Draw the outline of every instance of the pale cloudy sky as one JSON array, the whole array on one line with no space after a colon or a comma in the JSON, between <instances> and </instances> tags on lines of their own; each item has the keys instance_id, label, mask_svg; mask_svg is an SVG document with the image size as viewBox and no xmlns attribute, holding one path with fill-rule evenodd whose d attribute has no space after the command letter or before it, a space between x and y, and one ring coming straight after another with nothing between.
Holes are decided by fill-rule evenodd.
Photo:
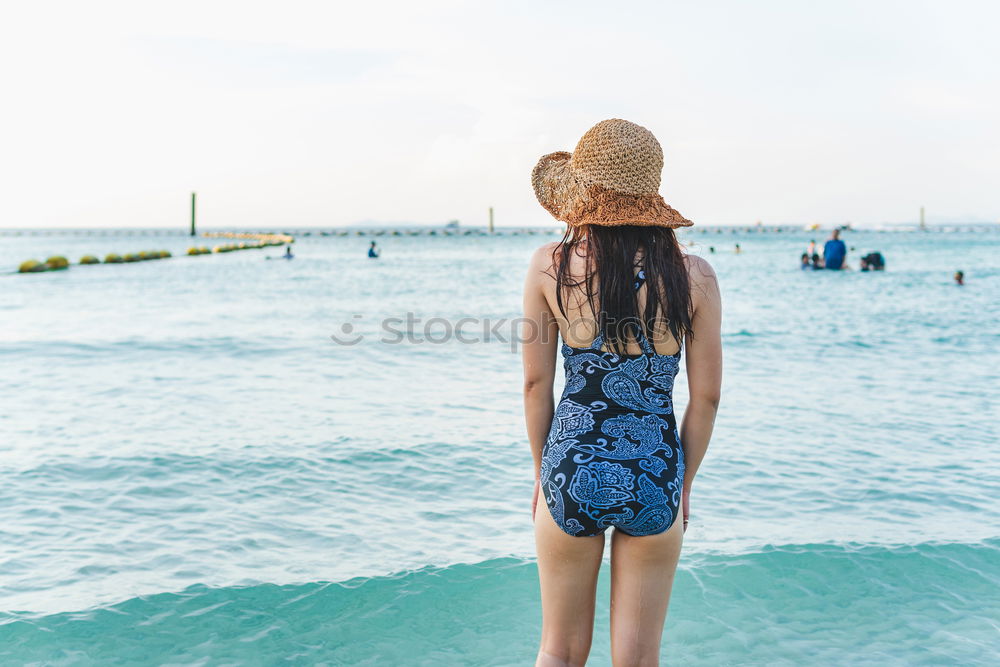
<instances>
[{"instance_id":1,"label":"pale cloudy sky","mask_svg":"<svg viewBox=\"0 0 1000 667\"><path fill-rule=\"evenodd\" d=\"M533 200L529 172L541 153L572 149L580 135L597 120L620 116L651 128L665 148L666 164L661 194L686 216L701 224L912 222L924 204L931 220L999 220L1000 186L1000 6L991 0L922 2L777 0L643 3L536 2L216 2L24 2L0 15L0 227L186 225L189 192L197 189L204 226L346 225L363 221L483 224L491 204L501 224L546 224L552 220Z\"/></svg>"}]
</instances>

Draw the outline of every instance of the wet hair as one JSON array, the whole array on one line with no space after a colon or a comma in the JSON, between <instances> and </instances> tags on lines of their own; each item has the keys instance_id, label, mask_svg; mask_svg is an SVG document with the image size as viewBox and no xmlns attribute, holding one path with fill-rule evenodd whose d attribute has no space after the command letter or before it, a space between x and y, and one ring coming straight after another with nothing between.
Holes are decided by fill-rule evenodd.
<instances>
[{"instance_id":1,"label":"wet hair","mask_svg":"<svg viewBox=\"0 0 1000 667\"><path fill-rule=\"evenodd\" d=\"M582 225L568 226L561 243L553 250L558 309L567 320L565 299L575 287L582 289L599 332L603 335L607 349L618 354L625 354L629 340L637 342L637 326L651 342L653 332L662 331L663 325L679 343L692 333L692 305L688 272L683 253L672 228L657 226L622 225L618 226ZM577 251L585 241L587 246L584 276L577 281L570 275L569 262L572 253ZM634 284L637 267L645 273L646 303L641 314Z\"/></svg>"}]
</instances>

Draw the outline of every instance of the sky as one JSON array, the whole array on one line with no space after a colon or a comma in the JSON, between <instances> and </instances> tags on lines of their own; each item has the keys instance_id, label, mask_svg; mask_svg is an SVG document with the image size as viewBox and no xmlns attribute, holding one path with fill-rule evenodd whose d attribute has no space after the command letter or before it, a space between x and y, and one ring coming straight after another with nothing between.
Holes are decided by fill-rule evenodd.
<instances>
[{"instance_id":1,"label":"sky","mask_svg":"<svg viewBox=\"0 0 1000 667\"><path fill-rule=\"evenodd\" d=\"M530 170L542 153L572 149L586 129L604 118L625 118L653 130L666 153L661 195L695 224L873 224L914 222L925 205L929 222L1000 222L1000 42L995 36L1000 4L987 0L803 2L799 0L629 2L331 2L47 2L42 0L0 10L0 227L187 226L190 192L197 190L202 227L342 226L366 223L483 224L492 205L499 225L555 224L533 197Z\"/></svg>"}]
</instances>

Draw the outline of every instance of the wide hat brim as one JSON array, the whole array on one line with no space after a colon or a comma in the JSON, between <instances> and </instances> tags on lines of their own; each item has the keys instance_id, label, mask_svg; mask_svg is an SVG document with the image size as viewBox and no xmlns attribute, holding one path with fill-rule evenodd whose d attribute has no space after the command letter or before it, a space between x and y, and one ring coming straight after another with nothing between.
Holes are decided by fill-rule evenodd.
<instances>
[{"instance_id":1,"label":"wide hat brim","mask_svg":"<svg viewBox=\"0 0 1000 667\"><path fill-rule=\"evenodd\" d=\"M620 225L659 226L674 228L692 226L693 222L687 219L666 203L658 193L632 194L617 192L597 184L582 183L573 173L572 154L567 152L554 152L541 157L532 172L532 185L538 202L557 219L572 225L583 225L588 224L614 226Z\"/></svg>"}]
</instances>

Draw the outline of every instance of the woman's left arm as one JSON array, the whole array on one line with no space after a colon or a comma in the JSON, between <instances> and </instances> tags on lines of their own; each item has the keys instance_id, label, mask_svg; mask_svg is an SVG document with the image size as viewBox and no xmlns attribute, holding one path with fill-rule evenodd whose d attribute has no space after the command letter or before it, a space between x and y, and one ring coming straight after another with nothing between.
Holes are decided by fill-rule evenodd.
<instances>
[{"instance_id":1,"label":"woman's left arm","mask_svg":"<svg viewBox=\"0 0 1000 667\"><path fill-rule=\"evenodd\" d=\"M682 420L680 434L686 465L683 483L683 515L686 523L690 510L690 493L695 476L705 455L710 441L721 396L722 369L721 314L721 300L716 274L706 260L690 255L688 259L694 309L691 334L687 339L686 363L689 392L689 401Z\"/></svg>"},{"instance_id":2,"label":"woman's left arm","mask_svg":"<svg viewBox=\"0 0 1000 667\"><path fill-rule=\"evenodd\" d=\"M525 282L523 300L524 316L521 340L524 377L524 409L528 438L533 459L535 480L539 479L542 449L550 429L554 408L553 388L558 340L558 326L546 299L543 289L545 273L552 263L552 243L538 249L533 255Z\"/></svg>"}]
</instances>

